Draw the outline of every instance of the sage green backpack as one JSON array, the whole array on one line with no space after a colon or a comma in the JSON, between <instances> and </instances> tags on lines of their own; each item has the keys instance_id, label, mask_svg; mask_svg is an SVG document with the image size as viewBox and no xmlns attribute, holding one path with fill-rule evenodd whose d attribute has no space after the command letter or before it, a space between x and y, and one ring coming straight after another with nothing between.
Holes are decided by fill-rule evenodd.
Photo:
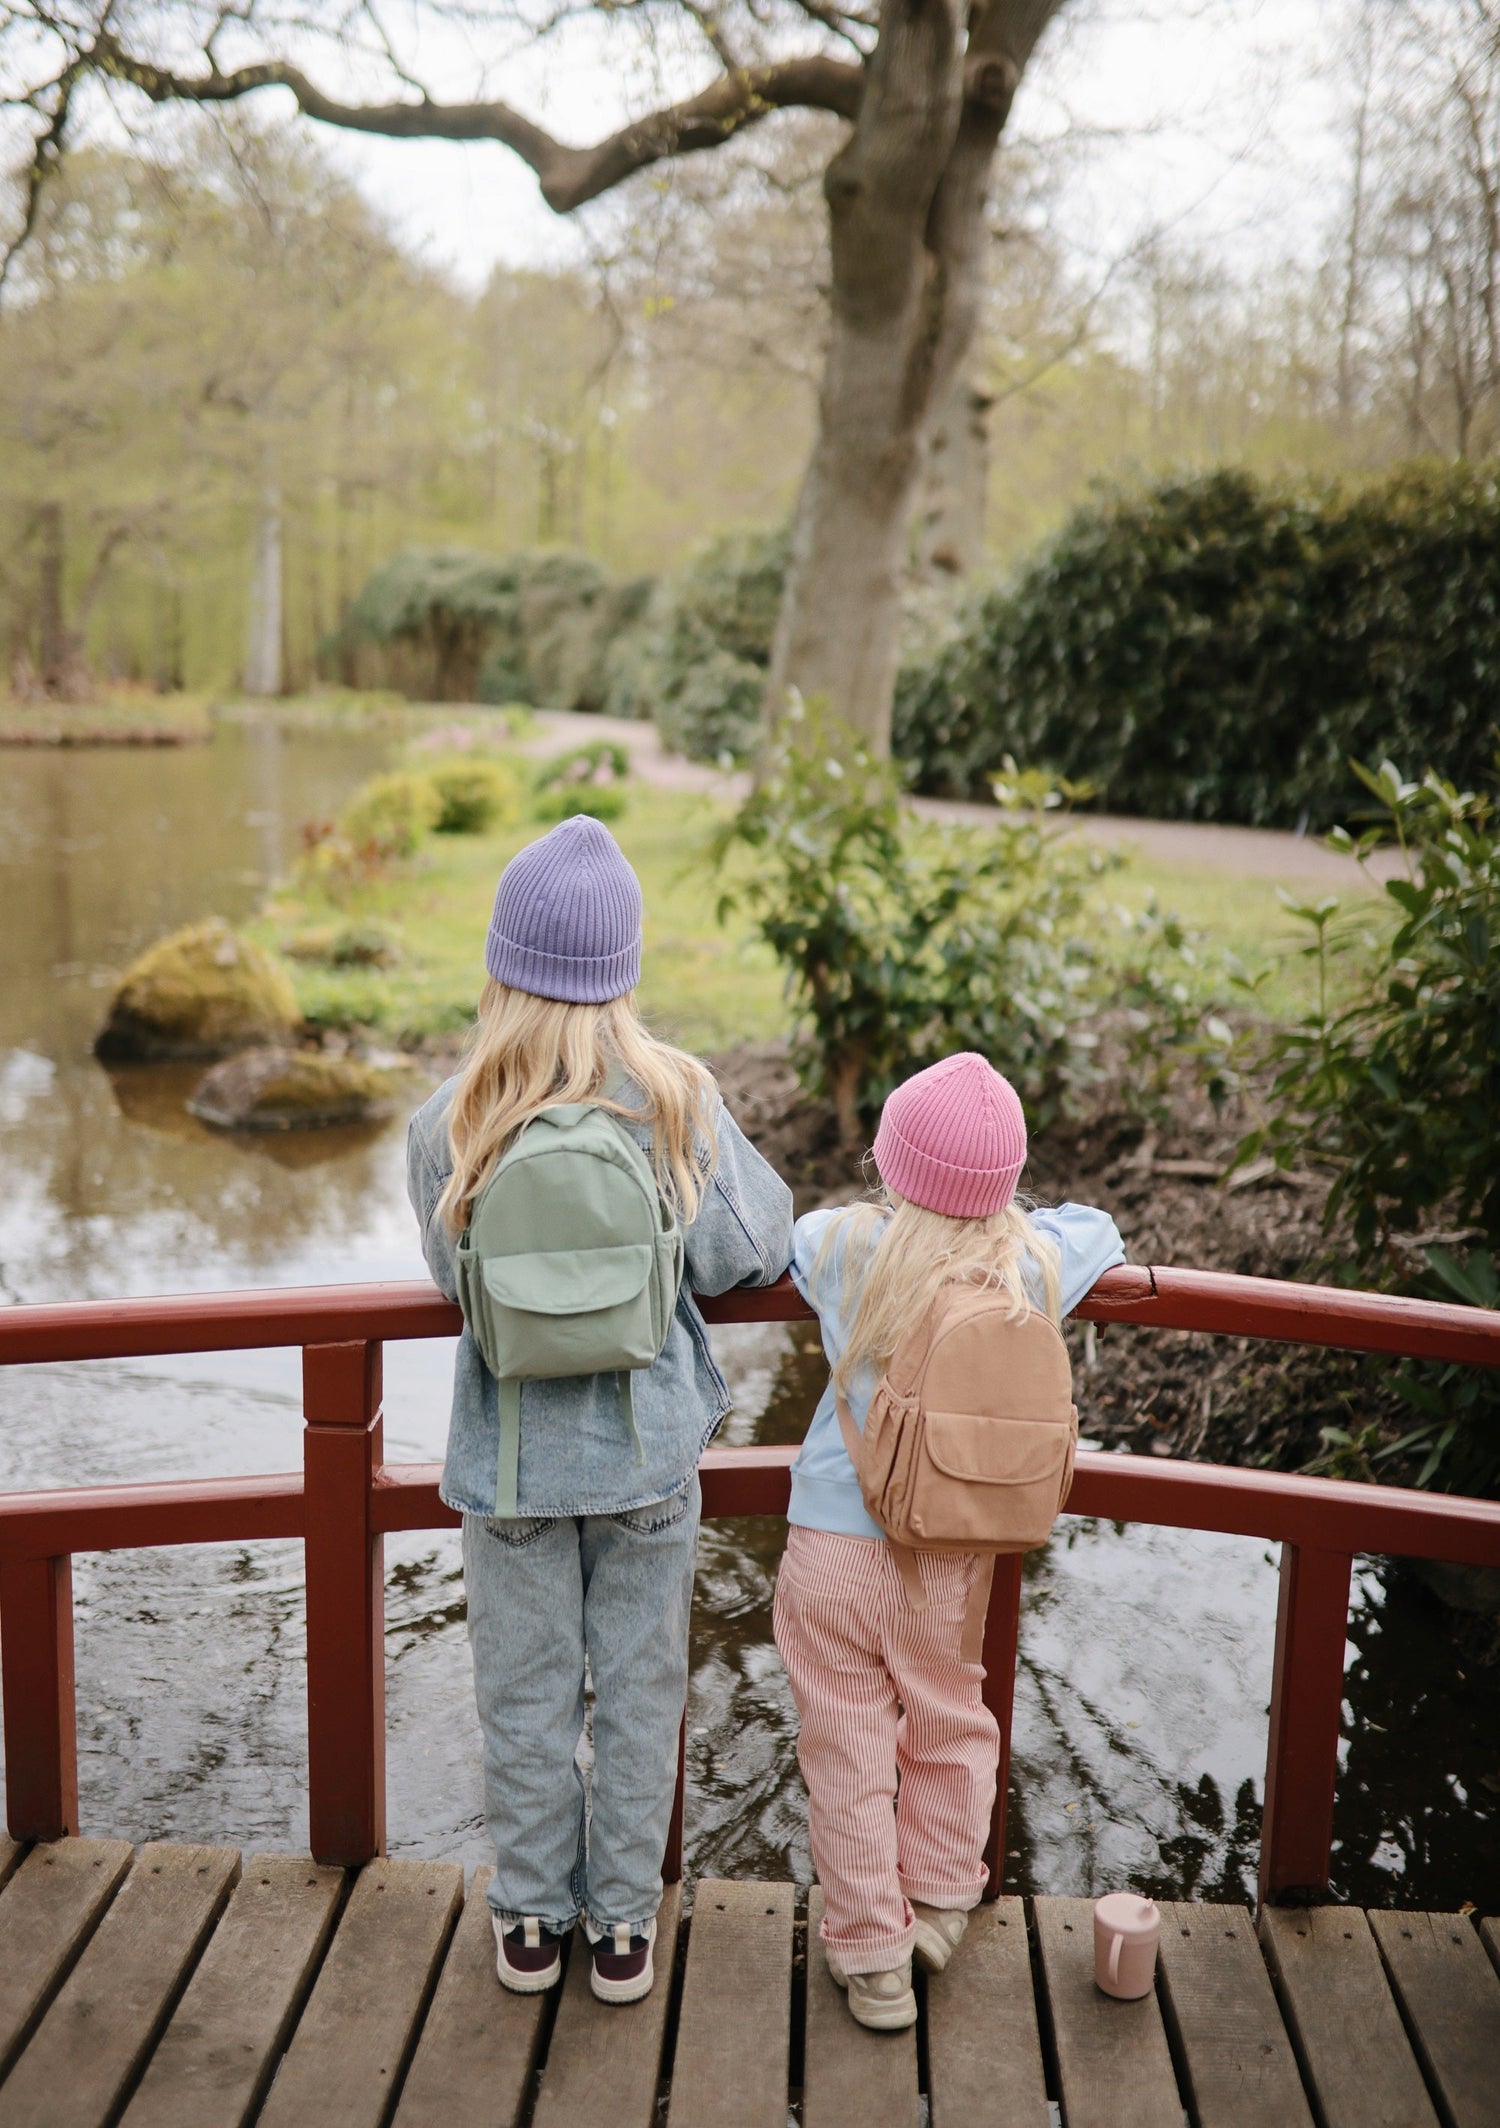
<instances>
[{"instance_id":1,"label":"sage green backpack","mask_svg":"<svg viewBox=\"0 0 1500 2128\"><path fill-rule=\"evenodd\" d=\"M521 1383L525 1380L618 1372L621 1408L639 1461L642 1453L632 1410L630 1372L653 1365L666 1343L684 1267L682 1230L658 1191L650 1160L613 1115L594 1104L578 1103L544 1109L517 1135L476 1200L456 1254L457 1297L479 1350L499 1386L500 1438L496 1515L516 1515Z\"/></svg>"}]
</instances>

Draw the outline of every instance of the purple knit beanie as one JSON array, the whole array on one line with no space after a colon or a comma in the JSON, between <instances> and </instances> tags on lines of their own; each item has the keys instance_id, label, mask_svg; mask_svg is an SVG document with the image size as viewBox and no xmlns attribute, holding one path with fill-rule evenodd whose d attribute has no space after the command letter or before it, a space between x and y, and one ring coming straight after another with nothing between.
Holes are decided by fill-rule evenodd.
<instances>
[{"instance_id":1,"label":"purple knit beanie","mask_svg":"<svg viewBox=\"0 0 1500 2128\"><path fill-rule=\"evenodd\" d=\"M904 1199L949 1217L986 1217L1012 1201L1028 1151L1023 1107L1011 1084L976 1053L956 1054L917 1074L895 1089L885 1101L873 1153L884 1185Z\"/></svg>"},{"instance_id":2,"label":"purple knit beanie","mask_svg":"<svg viewBox=\"0 0 1500 2128\"><path fill-rule=\"evenodd\" d=\"M518 853L504 869L498 886L485 949L486 968L496 982L542 997L574 1003L600 1003L619 997L636 987L640 972L643 904L638 878L607 828L585 814L564 821Z\"/></svg>"}]
</instances>

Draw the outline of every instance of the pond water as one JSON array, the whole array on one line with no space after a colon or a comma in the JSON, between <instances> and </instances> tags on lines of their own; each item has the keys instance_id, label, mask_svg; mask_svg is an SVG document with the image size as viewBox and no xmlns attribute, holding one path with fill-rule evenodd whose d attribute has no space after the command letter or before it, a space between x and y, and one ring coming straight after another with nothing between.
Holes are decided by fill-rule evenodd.
<instances>
[{"instance_id":1,"label":"pond water","mask_svg":"<svg viewBox=\"0 0 1500 2128\"><path fill-rule=\"evenodd\" d=\"M327 813L385 759L385 741L266 725L220 725L212 745L178 751L0 753L0 1303L423 1275L403 1185L401 1127L241 1141L213 1134L183 1110L192 1069L105 1070L89 1052L111 980L135 951L173 925L212 912L242 918L293 854L300 821ZM1253 1888L1276 1592L1275 1560L1260 1542L1064 1519L1048 1551L1029 1560L1015 1729L1009 1885L1027 1890L1086 1894L1128 1882L1166 1895L1242 1897ZM306 1842L301 1549L264 1543L81 1557L75 1564L81 1814L87 1832L297 1846ZM1360 1562L1351 1625L1335 1872L1339 1893L1370 1903L1500 1906L1500 1754L1494 1681L1467 1678L1431 1597L1378 1562ZM300 1463L299 1357L272 1352L10 1369L0 1373L0 1489L280 1470ZM700 1556L690 1717L688 1857L696 1872L810 1874L791 1700L770 1636L770 1599L781 1526L751 1521L706 1526ZM387 1541L389 1820L394 1851L483 1858L477 1747L456 1535L420 1533ZM807 1325L716 1331L738 1406L725 1437L737 1442L799 1439L821 1378ZM391 1461L442 1455L451 1348L430 1342L387 1347L385 1441Z\"/></svg>"}]
</instances>

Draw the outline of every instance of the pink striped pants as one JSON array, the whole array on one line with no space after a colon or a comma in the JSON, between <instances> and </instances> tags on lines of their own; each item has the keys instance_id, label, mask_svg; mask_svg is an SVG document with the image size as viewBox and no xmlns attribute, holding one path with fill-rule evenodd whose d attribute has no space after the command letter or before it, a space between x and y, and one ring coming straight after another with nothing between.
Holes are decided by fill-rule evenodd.
<instances>
[{"instance_id":1,"label":"pink striped pants","mask_svg":"<svg viewBox=\"0 0 1500 2128\"><path fill-rule=\"evenodd\" d=\"M773 1627L800 1716L799 1761L809 1795L809 1828L814 1865L826 1899L821 1935L847 1973L873 1972L899 1964L913 1942L912 1900L944 1909L969 1909L978 1903L986 1880L982 1855L995 1799L999 1728L981 1699L982 1666L961 1661L959 1645L967 1596L980 1563L973 1554L919 1554L927 1607L911 1610L887 1543L792 1526L776 1583Z\"/></svg>"}]
</instances>

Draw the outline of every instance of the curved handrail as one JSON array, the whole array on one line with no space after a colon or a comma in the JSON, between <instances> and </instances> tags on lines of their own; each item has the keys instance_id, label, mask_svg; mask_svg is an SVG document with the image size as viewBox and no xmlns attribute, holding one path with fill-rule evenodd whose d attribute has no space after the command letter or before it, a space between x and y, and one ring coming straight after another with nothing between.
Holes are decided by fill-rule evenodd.
<instances>
[{"instance_id":1,"label":"curved handrail","mask_svg":"<svg viewBox=\"0 0 1500 2128\"><path fill-rule=\"evenodd\" d=\"M395 1341L457 1334L461 1312L424 1281L195 1293L72 1303L28 1304L0 1311L0 1365L344 1342L368 1339ZM1167 1266L1125 1266L1106 1271L1074 1312L1082 1320L1235 1335L1488 1366L1500 1366L1500 1311L1369 1292ZM769 1288L741 1288L717 1297L698 1296L706 1320L721 1323L807 1319L812 1312L785 1276Z\"/></svg>"}]
</instances>

